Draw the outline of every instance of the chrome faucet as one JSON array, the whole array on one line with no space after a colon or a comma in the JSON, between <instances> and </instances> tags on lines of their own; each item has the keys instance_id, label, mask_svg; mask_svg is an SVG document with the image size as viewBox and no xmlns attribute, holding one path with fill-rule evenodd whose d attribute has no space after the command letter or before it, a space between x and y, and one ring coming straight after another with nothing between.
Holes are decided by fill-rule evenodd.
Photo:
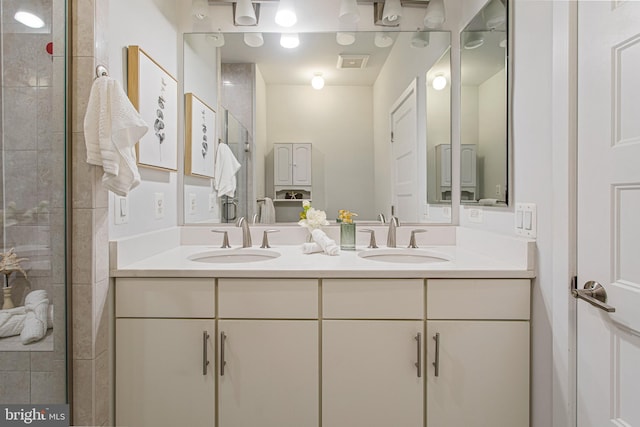
<instances>
[{"instance_id":1,"label":"chrome faucet","mask_svg":"<svg viewBox=\"0 0 640 427\"><path fill-rule=\"evenodd\" d=\"M388 232L387 239L387 247L392 248L396 248L396 229L399 225L399 222L397 217L393 216L391 216L389 222Z\"/></svg>"},{"instance_id":2,"label":"chrome faucet","mask_svg":"<svg viewBox=\"0 0 640 427\"><path fill-rule=\"evenodd\" d=\"M236 226L242 228L243 240L243 241L242 247L245 248L253 246L252 245L251 236L248 221L244 218L246 217L240 217L236 222Z\"/></svg>"},{"instance_id":3,"label":"chrome faucet","mask_svg":"<svg viewBox=\"0 0 640 427\"><path fill-rule=\"evenodd\" d=\"M378 219L382 224L386 223L386 219L384 214L382 213L381 213L378 215Z\"/></svg>"}]
</instances>

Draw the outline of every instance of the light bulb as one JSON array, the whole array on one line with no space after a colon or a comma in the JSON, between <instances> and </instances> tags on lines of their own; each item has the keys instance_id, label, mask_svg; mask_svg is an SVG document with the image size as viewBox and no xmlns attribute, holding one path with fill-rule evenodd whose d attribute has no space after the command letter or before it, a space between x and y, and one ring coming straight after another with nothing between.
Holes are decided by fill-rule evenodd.
<instances>
[{"instance_id":1,"label":"light bulb","mask_svg":"<svg viewBox=\"0 0 640 427\"><path fill-rule=\"evenodd\" d=\"M323 78L321 73L317 73L312 79L311 82L312 87L317 90L321 90L324 87L325 83L324 78Z\"/></svg>"},{"instance_id":2,"label":"light bulb","mask_svg":"<svg viewBox=\"0 0 640 427\"><path fill-rule=\"evenodd\" d=\"M430 0L425 13L424 22L425 27L433 29L438 28L445 22L445 10L443 0Z\"/></svg>"},{"instance_id":3,"label":"light bulb","mask_svg":"<svg viewBox=\"0 0 640 427\"><path fill-rule=\"evenodd\" d=\"M375 45L380 48L385 48L391 46L393 43L393 38L384 32L378 32L375 34L374 43Z\"/></svg>"},{"instance_id":4,"label":"light bulb","mask_svg":"<svg viewBox=\"0 0 640 427\"><path fill-rule=\"evenodd\" d=\"M430 33L423 31L416 31L412 37L411 42L410 42L412 47L417 48L424 48L428 46L429 46L430 38Z\"/></svg>"},{"instance_id":5,"label":"light bulb","mask_svg":"<svg viewBox=\"0 0 640 427\"><path fill-rule=\"evenodd\" d=\"M238 0L236 4L235 15L235 24L243 26L251 26L256 25L257 21L256 15L253 6L252 2L249 0Z\"/></svg>"},{"instance_id":6,"label":"light bulb","mask_svg":"<svg viewBox=\"0 0 640 427\"><path fill-rule=\"evenodd\" d=\"M398 24L402 15L402 8L400 0L385 0L383 11L383 16L382 23L385 25L394 25Z\"/></svg>"},{"instance_id":7,"label":"light bulb","mask_svg":"<svg viewBox=\"0 0 640 427\"><path fill-rule=\"evenodd\" d=\"M446 87L447 83L447 78L443 75L438 75L433 79L432 84L433 89L437 90L438 91L442 90Z\"/></svg>"},{"instance_id":8,"label":"light bulb","mask_svg":"<svg viewBox=\"0 0 640 427\"><path fill-rule=\"evenodd\" d=\"M294 25L297 21L297 17L295 11L293 0L280 0L277 12L275 18L275 23L283 27L290 27Z\"/></svg>"},{"instance_id":9,"label":"light bulb","mask_svg":"<svg viewBox=\"0 0 640 427\"><path fill-rule=\"evenodd\" d=\"M339 45L347 46L352 44L355 42L356 38L356 34L353 32L337 32L336 35L336 40Z\"/></svg>"},{"instance_id":10,"label":"light bulb","mask_svg":"<svg viewBox=\"0 0 640 427\"><path fill-rule=\"evenodd\" d=\"M244 41L247 46L254 47L259 47L263 45L264 41L262 33L258 32L254 33L245 33L244 36Z\"/></svg>"},{"instance_id":11,"label":"light bulb","mask_svg":"<svg viewBox=\"0 0 640 427\"><path fill-rule=\"evenodd\" d=\"M299 40L298 33L283 33L281 36L280 43L282 47L290 49L298 47L300 43Z\"/></svg>"},{"instance_id":12,"label":"light bulb","mask_svg":"<svg viewBox=\"0 0 640 427\"><path fill-rule=\"evenodd\" d=\"M347 24L354 24L360 21L360 17L357 5L357 0L342 0L339 14L339 18L340 22Z\"/></svg>"}]
</instances>

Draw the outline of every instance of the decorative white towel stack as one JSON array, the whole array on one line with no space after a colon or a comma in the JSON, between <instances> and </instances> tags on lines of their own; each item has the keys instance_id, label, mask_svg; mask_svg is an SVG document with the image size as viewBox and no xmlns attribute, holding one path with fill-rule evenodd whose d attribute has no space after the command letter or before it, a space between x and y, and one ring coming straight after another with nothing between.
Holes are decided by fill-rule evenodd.
<instances>
[{"instance_id":1,"label":"decorative white towel stack","mask_svg":"<svg viewBox=\"0 0 640 427\"><path fill-rule=\"evenodd\" d=\"M233 154L233 153L227 144L222 143L218 145L214 169L214 185L218 193L218 197L226 196L233 197L236 189L236 174L241 166Z\"/></svg>"},{"instance_id":2,"label":"decorative white towel stack","mask_svg":"<svg viewBox=\"0 0 640 427\"><path fill-rule=\"evenodd\" d=\"M260 223L271 224L275 223L275 209L274 204L272 199L268 197L265 197L263 202L260 208Z\"/></svg>"},{"instance_id":3,"label":"decorative white towel stack","mask_svg":"<svg viewBox=\"0 0 640 427\"><path fill-rule=\"evenodd\" d=\"M20 334L22 343L27 344L40 340L45 336L48 326L49 301L46 290L36 290L29 293L25 299L25 304L26 316L24 326Z\"/></svg>"},{"instance_id":4,"label":"decorative white towel stack","mask_svg":"<svg viewBox=\"0 0 640 427\"><path fill-rule=\"evenodd\" d=\"M322 247L317 243L313 242L309 243L303 243L302 248L303 255L304 254L309 254L322 252L324 251Z\"/></svg>"},{"instance_id":5,"label":"decorative white towel stack","mask_svg":"<svg viewBox=\"0 0 640 427\"><path fill-rule=\"evenodd\" d=\"M311 234L314 241L329 255L339 255L340 251L339 245L333 240L327 236L325 232L319 229L314 229Z\"/></svg>"},{"instance_id":6,"label":"decorative white towel stack","mask_svg":"<svg viewBox=\"0 0 640 427\"><path fill-rule=\"evenodd\" d=\"M139 185L140 177L136 162L135 145L148 130L148 126L130 102L118 81L106 76L96 78L92 86L84 121L84 131L87 154L87 163L102 166L104 173L102 179L103 185L109 190L121 196L126 196L130 190Z\"/></svg>"}]
</instances>

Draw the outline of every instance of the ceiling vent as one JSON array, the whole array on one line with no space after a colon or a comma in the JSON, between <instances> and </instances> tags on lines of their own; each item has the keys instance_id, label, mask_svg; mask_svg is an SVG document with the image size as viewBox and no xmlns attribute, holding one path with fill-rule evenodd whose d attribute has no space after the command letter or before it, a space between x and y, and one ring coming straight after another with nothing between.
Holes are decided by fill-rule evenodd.
<instances>
[{"instance_id":1,"label":"ceiling vent","mask_svg":"<svg viewBox=\"0 0 640 427\"><path fill-rule=\"evenodd\" d=\"M369 55L353 55L355 54L348 55L344 55L342 54L338 56L337 69L363 69L365 68L369 58Z\"/></svg>"}]
</instances>

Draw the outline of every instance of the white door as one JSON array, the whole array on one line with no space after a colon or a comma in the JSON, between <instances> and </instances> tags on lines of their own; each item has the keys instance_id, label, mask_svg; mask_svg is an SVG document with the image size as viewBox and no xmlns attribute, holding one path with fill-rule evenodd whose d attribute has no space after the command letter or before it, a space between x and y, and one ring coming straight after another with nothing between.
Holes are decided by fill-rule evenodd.
<instances>
[{"instance_id":1,"label":"white door","mask_svg":"<svg viewBox=\"0 0 640 427\"><path fill-rule=\"evenodd\" d=\"M391 121L391 142L392 164L392 205L395 206L394 215L402 222L417 222L419 217L418 177L417 130L416 80L414 80L411 84L393 105L390 115Z\"/></svg>"},{"instance_id":2,"label":"white door","mask_svg":"<svg viewBox=\"0 0 640 427\"><path fill-rule=\"evenodd\" d=\"M606 302L616 312L607 312L578 299L577 314L577 422L578 427L640 426L640 279L640 1L579 1L578 7L578 289L588 281L597 281L605 288L608 298Z\"/></svg>"}]
</instances>

